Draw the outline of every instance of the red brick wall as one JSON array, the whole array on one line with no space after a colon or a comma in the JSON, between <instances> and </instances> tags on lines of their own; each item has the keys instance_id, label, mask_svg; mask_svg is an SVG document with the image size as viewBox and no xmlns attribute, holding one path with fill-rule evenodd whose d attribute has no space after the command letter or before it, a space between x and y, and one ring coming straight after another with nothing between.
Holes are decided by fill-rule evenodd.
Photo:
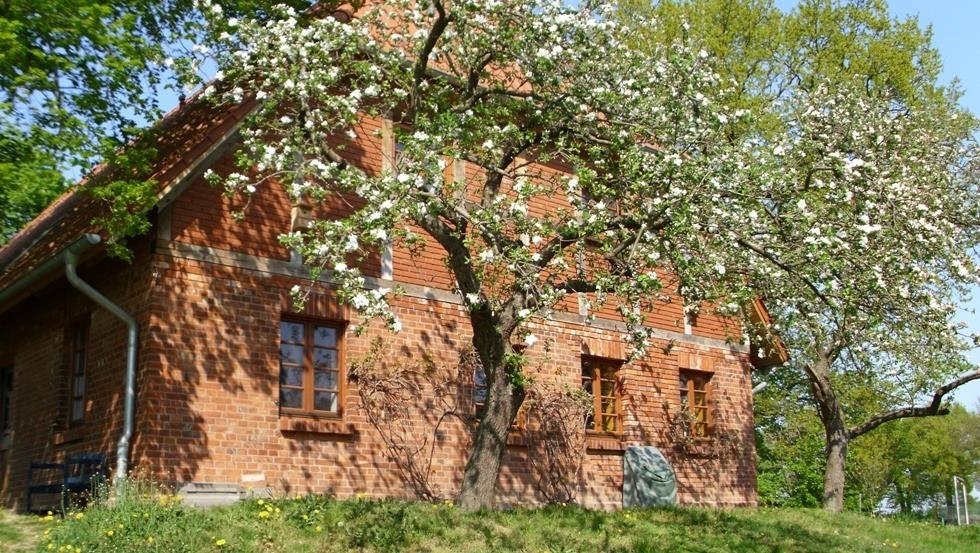
<instances>
[{"instance_id":1,"label":"red brick wall","mask_svg":"<svg viewBox=\"0 0 980 553\"><path fill-rule=\"evenodd\" d=\"M276 237L289 230L290 202L282 188L270 183L251 199L244 222L235 223L230 212L242 205L198 179L169 206L169 226L152 257L147 244L139 242L137 263L128 266L106 260L82 276L138 317L141 327L137 428L132 451L134 468L175 484L190 482L239 483L290 493L412 495L352 392L347 394L343 424L314 424L278 416L278 326L286 307L282 297L295 284L305 284ZM678 473L680 502L716 505L753 505L756 501L752 414L748 354L731 350L722 341L739 333L729 322L705 313L685 338L680 299L668 289L669 300L650 319L658 328L673 334L652 344L647 358L626 365L622 371L624 431L622 440L592 439L584 468L578 497L589 506L612 508L621 503L622 449L627 444L653 444L664 450ZM57 459L70 452L98 450L113 456L118 432L125 335L123 324L93 307L89 372L90 420L78 441L57 445L52 426L65 395L57 383L63 368L65 306L78 303L77 294L62 282L49 287L36 301L0 315L0 363L15 363L14 440L2 456L3 500L21 506L27 463L33 459ZM444 367L456 365L469 344L470 330L467 314L455 303L405 296L393 304L405 327L399 335L383 334L389 355L416 364L427 354ZM616 318L604 309L596 326L567 323L540 324L533 329L541 341L530 351L537 378L578 386L582 352L622 359L621 335L600 318ZM679 407L678 366L711 370L716 434L727 437L724 449L705 445L678 448L666 420ZM432 484L448 497L458 489L470 432L469 424L454 419L443 428L434 448ZM409 285L447 288L450 281L438 246L432 243L420 254L394 251L394 279ZM500 482L502 503L534 503L537 499L526 447L509 445ZM381 168L376 121L365 120L359 141L345 151L369 172ZM346 333L347 360L364 356L379 330L373 329L360 336ZM431 389L419 394L416 426L426 433L434 397ZM312 303L311 315L347 319L328 298ZM362 267L367 275L380 274L376 255ZM218 161L216 171L231 171L230 156ZM320 206L321 214L339 206Z\"/></svg>"},{"instance_id":2,"label":"red brick wall","mask_svg":"<svg viewBox=\"0 0 980 553\"><path fill-rule=\"evenodd\" d=\"M345 433L331 433L329 424L314 432L283 431L278 410L278 330L286 290L302 281L284 274L235 267L235 260L215 259L211 262L161 254L154 260L154 269L169 286L158 288L151 305L149 345L136 455L138 465L165 481L239 483L272 488L282 492L411 496L411 490L403 484L377 433L360 408L354 385L349 387L345 405ZM584 469L581 499L589 505L613 508L621 503L622 447L630 443L658 445L671 458L680 477L680 500L685 503L737 505L755 504L755 490L749 369L746 356L717 349L697 349L703 366L712 365L717 427L738 435L743 441L737 452L718 459L704 453L675 450L669 440L664 409L678 408L677 365L685 362L692 347L657 341L647 359L626 365L623 371L625 430L622 442L593 440ZM426 351L440 367L455 366L470 337L469 321L461 306L405 296L393 303L405 327L397 336L373 327L361 337L346 333L347 361L366 355L372 338L382 334L391 358L417 364ZM617 356L624 350L618 333L575 325L555 323L533 329L541 340L530 352L538 381L546 379L578 386L582 347L604 350L593 353ZM434 486L449 497L458 489L470 427L459 421L445 425L435 455ZM509 446L501 479L501 503L526 503L538 500L523 446ZM421 414L432 396L419 397L419 432L430 431ZM334 317L336 310L327 300L309 314Z\"/></svg>"},{"instance_id":3,"label":"red brick wall","mask_svg":"<svg viewBox=\"0 0 980 553\"><path fill-rule=\"evenodd\" d=\"M16 508L25 507L29 462L34 461L59 461L77 452L104 452L113 466L121 426L122 396L127 334L124 323L86 298L61 278L16 307L0 315L0 364L15 367L11 411L12 432L8 448L0 453L0 502ZM94 266L81 265L80 276L140 321L145 321L147 298L153 285L153 276L149 270L149 241L141 240L134 244L136 259L132 264L105 259ZM90 322L87 352L85 404L86 416L82 425L69 428L67 424L69 387L66 347L66 327L86 313Z\"/></svg>"}]
</instances>

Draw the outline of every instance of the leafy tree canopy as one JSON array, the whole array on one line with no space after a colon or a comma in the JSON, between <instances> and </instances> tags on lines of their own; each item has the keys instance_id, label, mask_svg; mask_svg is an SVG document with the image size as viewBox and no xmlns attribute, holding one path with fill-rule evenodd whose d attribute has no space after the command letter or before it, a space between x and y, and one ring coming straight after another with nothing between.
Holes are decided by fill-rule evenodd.
<instances>
[{"instance_id":1,"label":"leafy tree canopy","mask_svg":"<svg viewBox=\"0 0 980 553\"><path fill-rule=\"evenodd\" d=\"M793 366L806 372L813 387L812 397L827 431L827 505L841 505L847 437L867 432L892 415L930 395L946 381L971 369L963 354L972 344L952 322L954 308L976 280L970 257L975 259L978 228L976 118L959 105L960 90L937 83L941 63L928 31L914 19L891 19L884 1L805 0L787 14L767 0L667 0L656 2L630 0L620 7L624 20L640 12L664 23L649 28L637 47L646 48L690 35L704 41L723 83L736 91L723 99L731 109L744 109L754 114L729 137L736 142L750 137L780 157L765 173L786 172L775 180L795 185L768 196L754 216L775 223L761 235L777 237L788 249L761 248L779 269L770 277L755 275L756 283L776 321L776 328L789 348ZM921 233L928 218L943 212L945 246ZM881 402L847 405L854 388L877 393ZM940 158L927 159L936 143L950 146ZM784 212L794 204L803 217L795 221ZM821 256L819 275L803 270ZM934 414L940 410L905 410L907 414ZM841 177L858 187L842 186Z\"/></svg>"},{"instance_id":2,"label":"leafy tree canopy","mask_svg":"<svg viewBox=\"0 0 980 553\"><path fill-rule=\"evenodd\" d=\"M184 84L192 83L201 69L187 50L202 39L202 17L191 0L5 0L0 1L0 124L4 149L0 166L0 196L4 199L4 228L0 230L0 239L5 239L36 214L69 180L74 180L104 160L124 167L133 157L117 156L120 147L143 135L148 124L159 119L158 98L165 88L180 93ZM117 220L107 221L117 239L138 232L147 226L141 212L147 208L149 187L137 177L107 184L111 190L99 194L117 211ZM269 5L283 3L307 7L313 0L224 0L218 3L229 14L267 17ZM21 153L8 157L13 149Z\"/></svg>"}]
</instances>

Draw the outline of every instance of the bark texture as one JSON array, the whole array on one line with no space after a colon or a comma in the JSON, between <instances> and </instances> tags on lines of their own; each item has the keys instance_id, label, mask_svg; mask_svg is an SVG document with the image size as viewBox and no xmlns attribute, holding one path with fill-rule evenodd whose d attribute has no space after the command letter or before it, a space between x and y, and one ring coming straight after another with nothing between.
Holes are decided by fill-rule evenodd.
<instances>
[{"instance_id":1,"label":"bark texture","mask_svg":"<svg viewBox=\"0 0 980 553\"><path fill-rule=\"evenodd\" d=\"M843 501L845 478L845 464L849 438L843 407L835 393L830 378L830 369L833 353L824 349L818 355L814 363L805 367L810 380L812 394L825 430L826 444L825 448L826 462L824 477L823 509L833 512L840 512L843 508Z\"/></svg>"},{"instance_id":2,"label":"bark texture","mask_svg":"<svg viewBox=\"0 0 980 553\"><path fill-rule=\"evenodd\" d=\"M494 316L487 307L473 310L470 317L473 330L473 342L487 378L487 396L484 410L477 428L473 446L464 471L461 487L457 499L457 505L464 510L488 509L494 507L501 460L505 450L508 433L524 396L524 391L514 386L505 359L514 352L509 342L516 324L511 316Z\"/></svg>"}]
</instances>

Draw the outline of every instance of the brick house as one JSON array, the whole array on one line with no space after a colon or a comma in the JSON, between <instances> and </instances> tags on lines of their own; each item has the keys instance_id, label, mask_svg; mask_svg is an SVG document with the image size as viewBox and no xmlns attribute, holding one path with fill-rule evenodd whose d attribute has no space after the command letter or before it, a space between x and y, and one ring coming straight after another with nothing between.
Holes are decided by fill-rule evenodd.
<instances>
[{"instance_id":1,"label":"brick house","mask_svg":"<svg viewBox=\"0 0 980 553\"><path fill-rule=\"evenodd\" d=\"M159 159L152 177L160 184L150 232L130 242L134 257L131 264L107 257L99 244L78 252L77 275L134 318L137 328L135 411L128 455L130 469L176 486L212 484L218 489L269 488L276 493L393 496L412 495L361 406L355 383L347 382L344 367L368 352L375 330L356 337L350 330L352 315L321 285L302 313L292 310L287 291L306 280L304 267L275 238L304 215L279 188L271 187L254 196L245 221L232 220L233 202L203 180L205 169L230 170L244 107L218 112L201 102L187 102L160 122L157 144ZM657 338L648 358L626 363L620 323L603 311L590 323L574 308L533 329L544 345L529 352L542 377L607 396L603 383L614 382L612 395L597 400L577 497L584 505L605 508L620 506L624 448L631 444L656 444L670 460L678 476L678 493L681 504L754 506L757 502L750 370L756 365L778 363L778 357L761 358L739 340L737 324L707 314L686 321L678 297L652 316ZM124 421L127 326L70 284L65 275L65 252L87 232L99 232L90 223L103 207L84 193L70 192L56 201L0 250L0 497L5 504L23 509L28 466L32 460L55 460L79 452L101 451L114 460ZM459 297L449 292L451 281L437 246L418 252L395 250L362 268L373 286L401 285L406 293L393 303L405 327L399 334L384 334L387 347L408 362L426 355L441 365L457 364L469 341L469 323ZM471 428L462 418L442 428L433 452L431 482L449 496L458 488ZM519 428L506 452L499 484L500 503L533 503L539 499ZM349 159L367 171L379 171L394 148L388 122L364 118ZM677 444L676 415L692 415L684 431L699 438ZM461 396L477 396L479 385L470 374ZM420 414L427 398L418 397ZM458 161L453 170L469 170Z\"/></svg>"}]
</instances>

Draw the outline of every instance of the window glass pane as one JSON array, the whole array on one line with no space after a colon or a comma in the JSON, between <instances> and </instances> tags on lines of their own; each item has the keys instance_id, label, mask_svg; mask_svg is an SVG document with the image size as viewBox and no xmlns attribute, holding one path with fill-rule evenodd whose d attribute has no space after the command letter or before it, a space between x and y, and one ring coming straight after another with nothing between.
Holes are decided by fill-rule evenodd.
<instances>
[{"instance_id":1,"label":"window glass pane","mask_svg":"<svg viewBox=\"0 0 980 553\"><path fill-rule=\"evenodd\" d=\"M613 381L605 380L600 380L600 386L601 390L600 392L601 396L612 397L615 393L615 384Z\"/></svg>"},{"instance_id":2,"label":"window glass pane","mask_svg":"<svg viewBox=\"0 0 980 553\"><path fill-rule=\"evenodd\" d=\"M337 394L333 392L328 392L316 391L314 397L314 409L320 411L338 412L337 398Z\"/></svg>"},{"instance_id":3,"label":"window glass pane","mask_svg":"<svg viewBox=\"0 0 980 553\"><path fill-rule=\"evenodd\" d=\"M280 382L282 385L293 386L297 386L301 387L303 384L303 375L304 371L302 367L286 366L282 366L280 372Z\"/></svg>"},{"instance_id":4,"label":"window glass pane","mask_svg":"<svg viewBox=\"0 0 980 553\"><path fill-rule=\"evenodd\" d=\"M280 390L280 406L284 408L291 408L302 409L302 390L300 389L287 388L281 387Z\"/></svg>"},{"instance_id":5,"label":"window glass pane","mask_svg":"<svg viewBox=\"0 0 980 553\"><path fill-rule=\"evenodd\" d=\"M608 415L616 413L616 407L614 399L602 399L601 402L601 407L602 413Z\"/></svg>"},{"instance_id":6,"label":"window glass pane","mask_svg":"<svg viewBox=\"0 0 980 553\"><path fill-rule=\"evenodd\" d=\"M7 431L10 427L10 404L12 396L13 367L5 367L0 372L0 379L3 383L0 383L0 431Z\"/></svg>"},{"instance_id":7,"label":"window glass pane","mask_svg":"<svg viewBox=\"0 0 980 553\"><path fill-rule=\"evenodd\" d=\"M337 390L338 384L337 371L315 371L314 376L314 388L318 389Z\"/></svg>"},{"instance_id":8,"label":"window glass pane","mask_svg":"<svg viewBox=\"0 0 980 553\"><path fill-rule=\"evenodd\" d=\"M303 358L304 356L303 347L298 345L282 344L280 347L280 356L281 362L290 364L299 365L303 364Z\"/></svg>"},{"instance_id":9,"label":"window glass pane","mask_svg":"<svg viewBox=\"0 0 980 553\"><path fill-rule=\"evenodd\" d=\"M330 369L337 368L337 351L333 349L319 348L314 348L314 359L315 367L319 369L332 368Z\"/></svg>"},{"instance_id":10,"label":"window glass pane","mask_svg":"<svg viewBox=\"0 0 980 553\"><path fill-rule=\"evenodd\" d=\"M84 395L85 391L85 379L84 375L80 375L75 377L74 382L74 386L73 395L76 397L80 397Z\"/></svg>"},{"instance_id":11,"label":"window glass pane","mask_svg":"<svg viewBox=\"0 0 980 553\"><path fill-rule=\"evenodd\" d=\"M83 400L79 399L72 401L72 421L79 421L83 419Z\"/></svg>"},{"instance_id":12,"label":"window glass pane","mask_svg":"<svg viewBox=\"0 0 980 553\"><path fill-rule=\"evenodd\" d=\"M615 379L616 375L616 367L611 365L604 365L600 367L600 374L602 379L606 379L611 380Z\"/></svg>"},{"instance_id":13,"label":"window glass pane","mask_svg":"<svg viewBox=\"0 0 980 553\"><path fill-rule=\"evenodd\" d=\"M297 323L283 321L281 324L281 340L285 342L291 342L304 343L304 325Z\"/></svg>"},{"instance_id":14,"label":"window glass pane","mask_svg":"<svg viewBox=\"0 0 980 553\"><path fill-rule=\"evenodd\" d=\"M474 369L474 377L473 400L477 406L482 406L487 401L488 391L486 385L486 374L482 367L478 367Z\"/></svg>"},{"instance_id":15,"label":"window glass pane","mask_svg":"<svg viewBox=\"0 0 980 553\"><path fill-rule=\"evenodd\" d=\"M316 327L314 336L315 340L315 346L336 347L337 339L337 332L335 328L318 326Z\"/></svg>"},{"instance_id":16,"label":"window glass pane","mask_svg":"<svg viewBox=\"0 0 980 553\"><path fill-rule=\"evenodd\" d=\"M613 416L603 415L603 421L602 430L608 432L616 432L618 429L617 421L617 417Z\"/></svg>"}]
</instances>

